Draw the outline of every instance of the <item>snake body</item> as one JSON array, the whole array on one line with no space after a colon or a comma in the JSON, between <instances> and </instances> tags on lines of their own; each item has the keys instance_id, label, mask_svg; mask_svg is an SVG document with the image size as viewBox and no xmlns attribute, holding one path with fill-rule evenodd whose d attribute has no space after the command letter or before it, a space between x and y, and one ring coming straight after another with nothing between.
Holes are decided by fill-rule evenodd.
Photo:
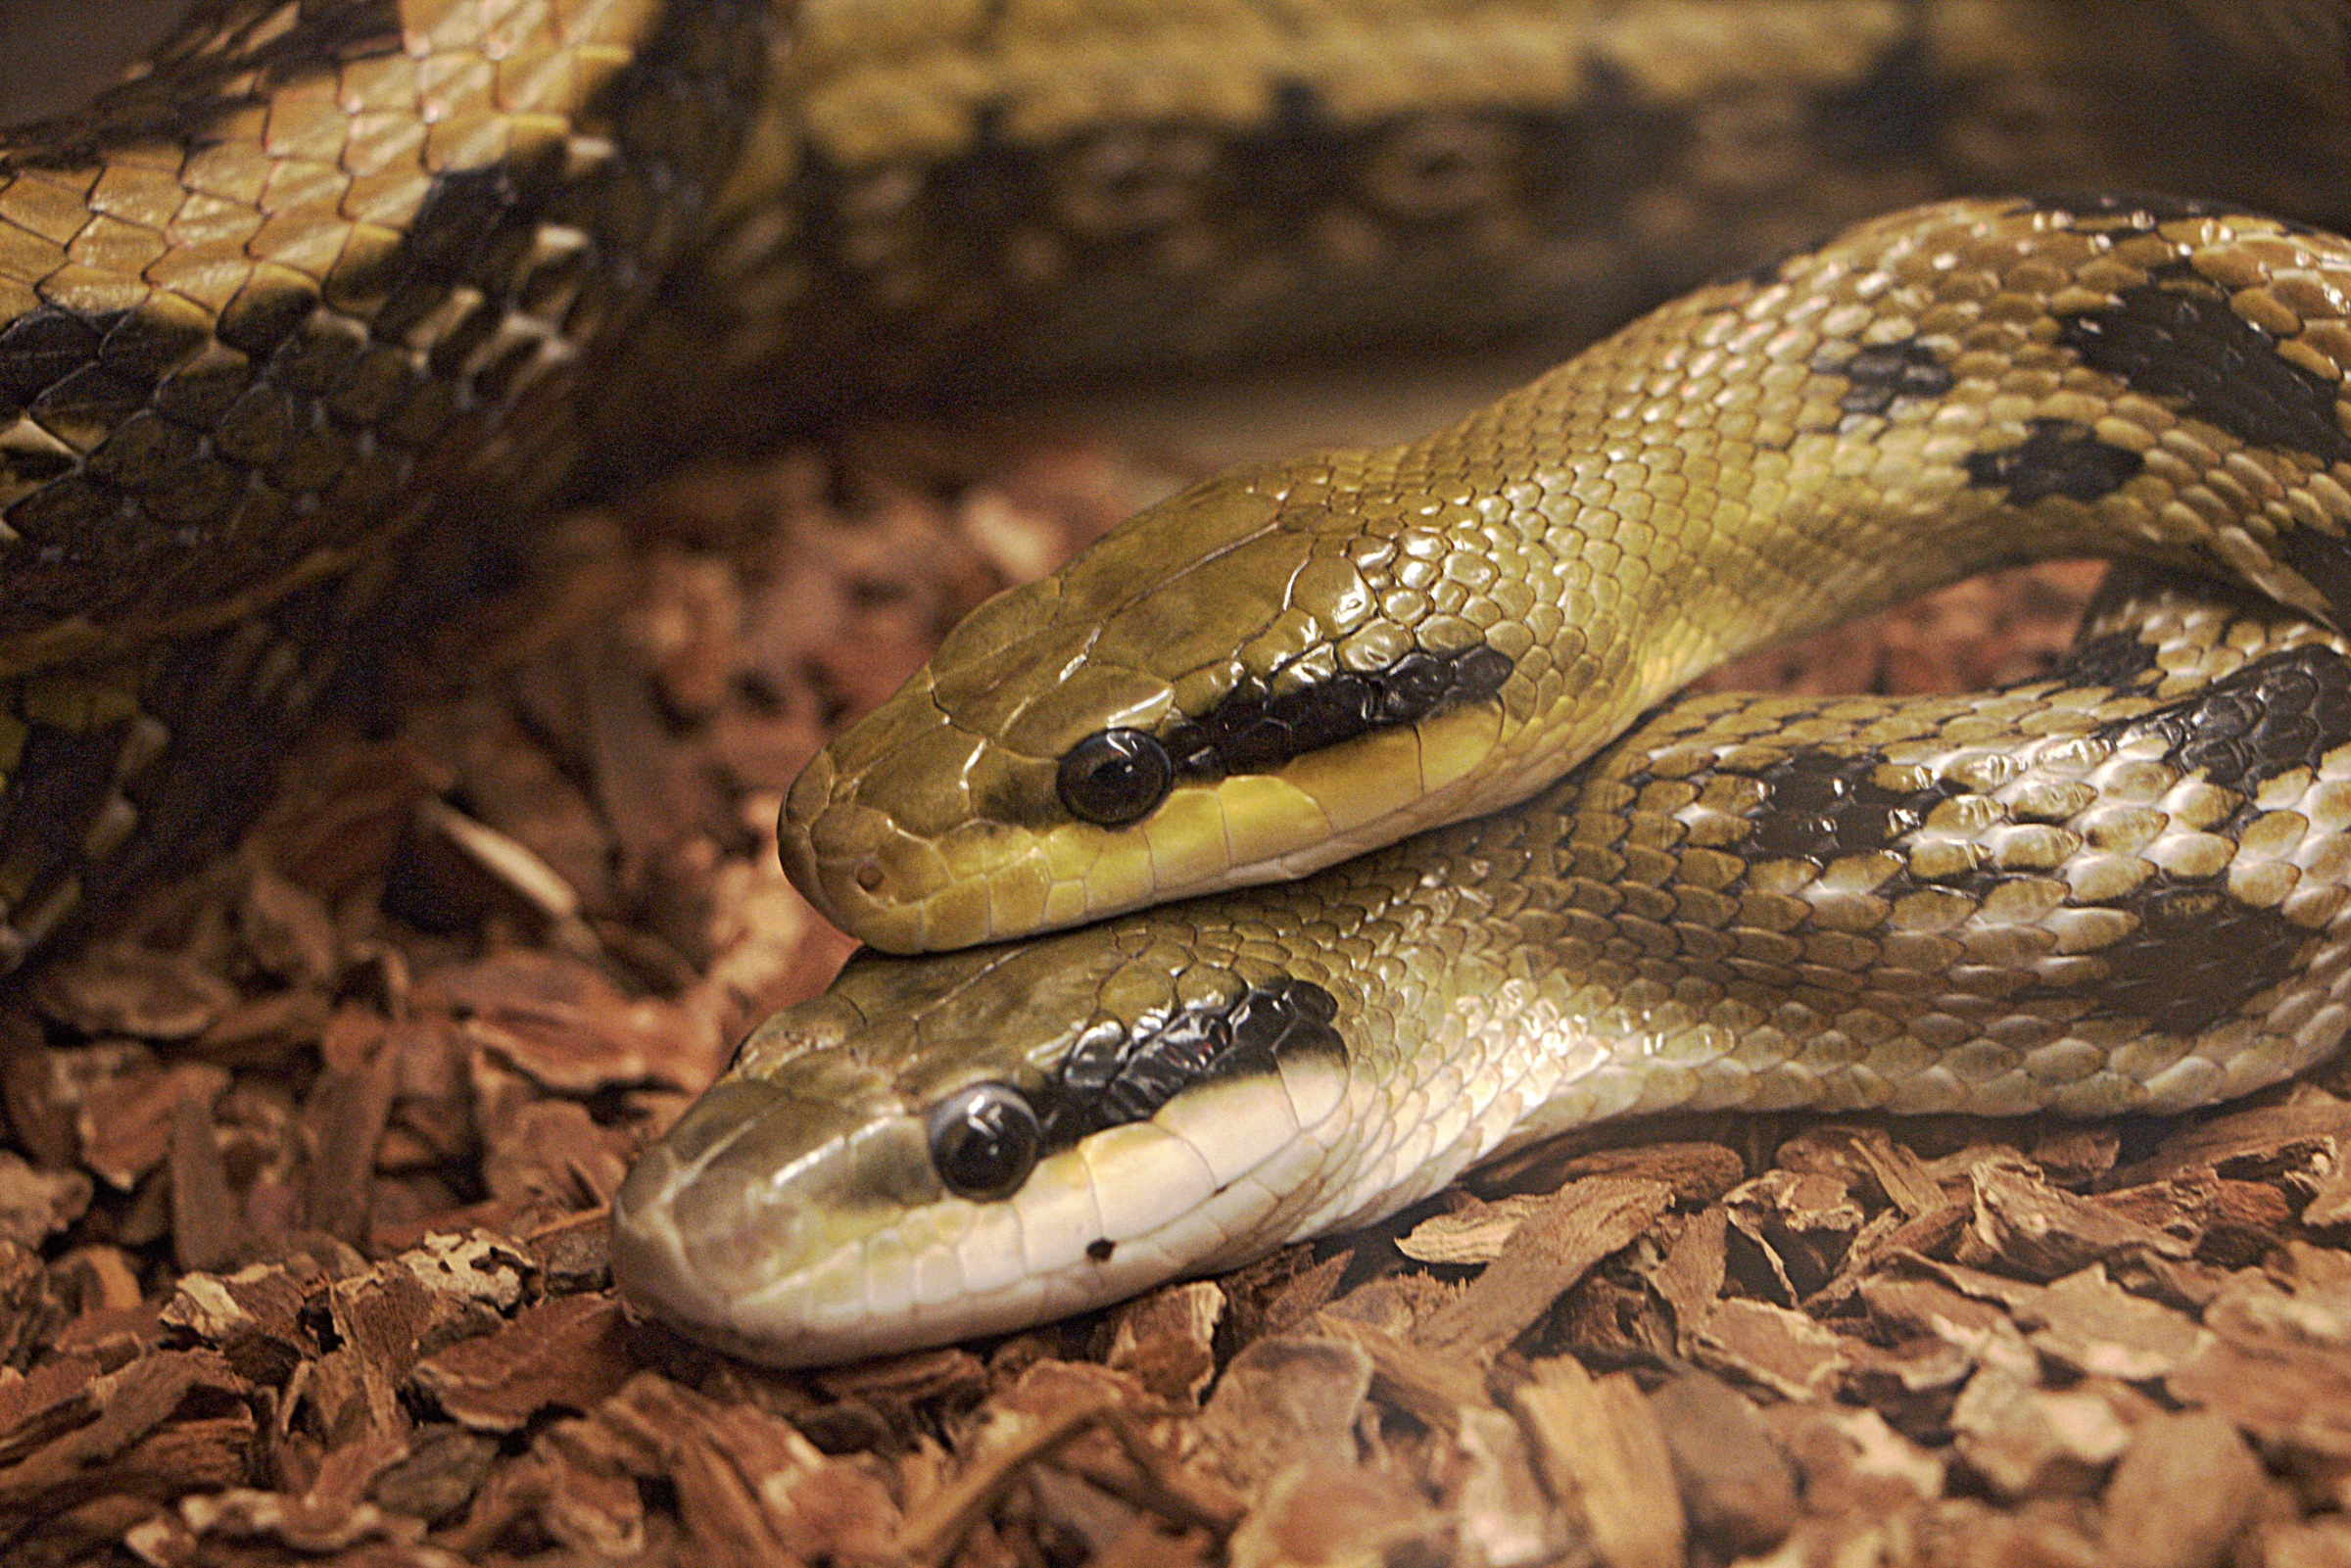
<instances>
[{"instance_id":1,"label":"snake body","mask_svg":"<svg viewBox=\"0 0 2351 1568\"><path fill-rule=\"evenodd\" d=\"M793 794L786 847L802 881L861 934L913 950L1112 917L1031 947L856 965L828 998L777 1020L632 1179L616 1210L616 1265L631 1296L748 1354L806 1360L1009 1325L1391 1209L1505 1141L1577 1119L1674 1103L2172 1107L2272 1080L2336 1040L2339 685L2328 632L2167 579L2054 683L1941 708L1685 704L1595 756L1621 726L1715 655L2001 556L2096 546L2224 575L2330 624L2342 603L2341 242L2249 210L2337 217L2346 102L2335 13L2315 3L2096 8L2023 0L1202 0L1181 6L945 0L202 1L156 60L91 107L11 132L0 157L0 951L9 967L245 816L283 741L327 689L464 585L470 560L545 500L711 438L806 425L880 400L1530 325L1570 339L1725 265L1749 266L1454 432L1399 452L1331 454L1205 488L957 637L919 690L850 734ZM2228 202L2010 200L1908 212L1822 247L1810 237L1860 215L1961 191L2082 183L2212 190ZM1518 809L1262 889L1120 916L1145 902L1284 874L1533 792ZM2231 971L2187 996L2170 978L2182 950ZM2142 87L2190 67L2206 90L2171 103Z\"/></svg>"},{"instance_id":2,"label":"snake body","mask_svg":"<svg viewBox=\"0 0 2351 1568\"><path fill-rule=\"evenodd\" d=\"M1453 430L1395 452L1325 454L1223 479L1142 515L1053 578L984 606L902 693L840 737L795 788L786 826L879 860L865 784L923 808L950 908L1051 924L1054 903L994 895L1006 860L1110 886L1112 919L1024 943L852 964L827 996L777 1016L633 1175L615 1203L616 1268L633 1296L719 1345L769 1360L827 1360L1029 1322L1396 1211L1511 1143L1610 1117L1679 1108L2114 1113L2183 1109L2270 1084L2335 1051L2351 1023L2351 670L2328 621L2344 601L2351 445L2339 419L2344 365L2316 345L2351 341L2351 243L2268 218L2152 198L1976 201L1897 214L1661 309ZM1597 755L1599 739L1750 630L1763 636L2004 554L2104 547L2169 563L2124 584L2050 680L1962 698L1688 698ZM1279 789L1311 807L1271 860L1321 857L1313 830L1507 801L1544 772L1585 763L1528 803L1258 890L1114 913L1260 864L1232 850L1297 821L1247 815ZM1143 802L1128 822L1084 821L1067 763L1118 733L1128 756L1192 757L1204 731L1226 748L1196 773L1121 764ZM1378 701L1396 672L1467 649L1489 672L1411 706ZM906 859L881 859L882 877L806 879L870 934ZM1309 714L1270 746L1219 715L1266 642L1247 715ZM1463 641L1414 642L1403 594ZM1482 494L1451 459L1507 451ZM1387 628L1377 661L1350 658L1347 639Z\"/></svg>"},{"instance_id":3,"label":"snake body","mask_svg":"<svg viewBox=\"0 0 2351 1568\"><path fill-rule=\"evenodd\" d=\"M1607 1117L1679 1109L2112 1114L2179 1110L2270 1084L2335 1051L2351 1019L2351 673L2339 636L2186 580L2154 580L2112 601L2071 662L2048 679L1996 693L1920 699L1709 696L1680 701L1532 802L1339 864L1309 879L1139 912L1038 940L909 959L860 955L825 996L779 1014L632 1174L615 1207L615 1262L633 1299L714 1344L764 1361L829 1361L1029 1324L1395 1212L1500 1149Z\"/></svg>"}]
</instances>

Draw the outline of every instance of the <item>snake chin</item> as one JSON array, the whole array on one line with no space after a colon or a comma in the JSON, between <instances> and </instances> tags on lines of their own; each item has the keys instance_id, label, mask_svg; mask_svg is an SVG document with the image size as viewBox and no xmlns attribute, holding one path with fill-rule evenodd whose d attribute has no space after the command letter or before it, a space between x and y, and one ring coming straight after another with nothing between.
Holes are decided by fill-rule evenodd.
<instances>
[{"instance_id":1,"label":"snake chin","mask_svg":"<svg viewBox=\"0 0 2351 1568\"><path fill-rule=\"evenodd\" d=\"M783 1065L771 1078L731 1077L705 1096L633 1170L612 1204L613 1269L620 1292L633 1307L731 1354L777 1366L827 1364L1008 1331L1108 1305L1174 1277L1232 1267L1323 1224L1349 1195L1325 1190L1331 1171L1349 1164L1333 1143L1378 1121L1352 1099L1345 1065L1315 1057L1285 1062L1278 1071L1204 1084L1170 1101L1152 1119L1110 1127L1046 1155L1017 1191L998 1201L974 1201L949 1193L932 1170L922 1108L887 1092L836 1050L816 1050Z\"/></svg>"}]
</instances>

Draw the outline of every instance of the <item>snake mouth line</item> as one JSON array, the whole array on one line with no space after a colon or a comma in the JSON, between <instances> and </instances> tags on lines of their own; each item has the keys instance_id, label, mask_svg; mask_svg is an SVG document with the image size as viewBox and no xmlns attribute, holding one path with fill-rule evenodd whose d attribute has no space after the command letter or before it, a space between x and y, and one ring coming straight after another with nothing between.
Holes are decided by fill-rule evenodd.
<instances>
[{"instance_id":1,"label":"snake mouth line","mask_svg":"<svg viewBox=\"0 0 2351 1568\"><path fill-rule=\"evenodd\" d=\"M1324 1054L1285 1052L1280 1063L1238 1076L1198 1079L1142 1118L1077 1133L1005 1198L975 1202L944 1191L922 1169L922 1119L906 1113L841 1117L785 1086L734 1080L721 1136L686 1122L635 1166L613 1203L614 1275L626 1299L694 1337L753 1360L790 1365L831 1362L1005 1330L1112 1303L1164 1278L1235 1264L1265 1251L1321 1200L1333 1144L1354 1134L1346 1066Z\"/></svg>"}]
</instances>

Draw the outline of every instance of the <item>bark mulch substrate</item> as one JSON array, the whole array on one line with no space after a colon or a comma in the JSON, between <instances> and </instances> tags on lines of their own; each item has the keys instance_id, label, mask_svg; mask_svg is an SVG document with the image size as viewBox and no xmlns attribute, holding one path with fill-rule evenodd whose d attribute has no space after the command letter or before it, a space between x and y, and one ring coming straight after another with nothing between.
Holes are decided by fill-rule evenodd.
<instances>
[{"instance_id":1,"label":"bark mulch substrate","mask_svg":"<svg viewBox=\"0 0 2351 1568\"><path fill-rule=\"evenodd\" d=\"M771 835L779 794L827 730L893 687L954 619L1006 580L1038 572L1167 480L1146 461L1077 445L893 433L746 470L694 476L557 529L536 581L460 631L397 738L319 737L246 846L0 1004L10 1148L0 1154L0 1553L9 1564L578 1563L949 1565L1729 1563L2306 1564L2351 1561L2351 1078L2338 1073L2214 1116L2114 1125L1767 1117L1628 1127L1539 1152L1385 1226L1012 1339L796 1376L734 1365L628 1319L609 1295L601 1209L635 1152L718 1071L743 1028L823 983L845 950L781 880ZM2073 567L1973 587L1744 672L1783 684L1953 686L2029 674L2062 639L2090 574Z\"/></svg>"}]
</instances>

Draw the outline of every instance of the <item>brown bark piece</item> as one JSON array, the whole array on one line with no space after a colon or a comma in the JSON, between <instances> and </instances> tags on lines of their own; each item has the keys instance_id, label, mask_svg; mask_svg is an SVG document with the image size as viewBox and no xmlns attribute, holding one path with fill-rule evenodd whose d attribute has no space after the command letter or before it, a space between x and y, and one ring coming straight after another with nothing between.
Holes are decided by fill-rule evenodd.
<instances>
[{"instance_id":1,"label":"brown bark piece","mask_svg":"<svg viewBox=\"0 0 2351 1568\"><path fill-rule=\"evenodd\" d=\"M40 1008L53 1020L90 1036L128 1035L148 1040L172 1041L195 1038L217 1022L238 1000L234 987L188 956L163 953L122 943L95 944L68 960L43 967L33 990Z\"/></svg>"},{"instance_id":2,"label":"brown bark piece","mask_svg":"<svg viewBox=\"0 0 2351 1568\"><path fill-rule=\"evenodd\" d=\"M1728 1385L1703 1372L1687 1372L1661 1385L1648 1400L1671 1459L1681 1503L1695 1537L1733 1556L1767 1550L1783 1540L1801 1512L1794 1470L1771 1438L1752 1404Z\"/></svg>"},{"instance_id":3,"label":"brown bark piece","mask_svg":"<svg viewBox=\"0 0 2351 1568\"><path fill-rule=\"evenodd\" d=\"M650 1083L698 1091L710 1077L699 1066L714 1055L701 1030L675 1008L652 999L631 999L588 964L558 953L523 951L442 972L419 994L419 1005L449 1009L462 1018L465 1035L547 1089L579 1096L612 1088Z\"/></svg>"},{"instance_id":4,"label":"brown bark piece","mask_svg":"<svg viewBox=\"0 0 2351 1568\"><path fill-rule=\"evenodd\" d=\"M1782 1145L1775 1158L1785 1170L1864 1179L1882 1201L1912 1220L1941 1209L1946 1201L1942 1185L1933 1179L1917 1156L1879 1127L1830 1126L1802 1131ZM1860 1185L1860 1181L1847 1179L1846 1186Z\"/></svg>"},{"instance_id":5,"label":"brown bark piece","mask_svg":"<svg viewBox=\"0 0 2351 1568\"><path fill-rule=\"evenodd\" d=\"M1135 1301L1118 1312L1111 1344L1104 1357L1106 1365L1131 1373L1151 1392L1171 1402L1196 1405L1216 1371L1215 1335L1226 1307L1223 1293L1214 1282L1192 1281L1166 1287Z\"/></svg>"},{"instance_id":6,"label":"brown bark piece","mask_svg":"<svg viewBox=\"0 0 2351 1568\"><path fill-rule=\"evenodd\" d=\"M1422 1347L1488 1359L1532 1324L1595 1263L1631 1243L1665 1212L1674 1199L1672 1189L1662 1182L1593 1176L1570 1184L1526 1216L1503 1246L1495 1262L1457 1300L1419 1322L1414 1338Z\"/></svg>"},{"instance_id":7,"label":"brown bark piece","mask_svg":"<svg viewBox=\"0 0 2351 1568\"><path fill-rule=\"evenodd\" d=\"M1570 1358L1537 1362L1532 1379L1518 1389L1512 1401L1555 1497L1583 1512L1600 1560L1610 1568L1674 1568L1683 1561L1686 1526L1669 1449L1656 1417L1628 1374L1614 1374L1596 1381Z\"/></svg>"},{"instance_id":8,"label":"brown bark piece","mask_svg":"<svg viewBox=\"0 0 2351 1568\"><path fill-rule=\"evenodd\" d=\"M127 1191L167 1157L179 1103L187 1100L209 1113L230 1084L229 1072L206 1063L182 1062L168 1068L147 1067L91 1085L79 1104L77 1126L80 1159L87 1167L116 1190Z\"/></svg>"},{"instance_id":9,"label":"brown bark piece","mask_svg":"<svg viewBox=\"0 0 2351 1568\"><path fill-rule=\"evenodd\" d=\"M2231 1560L2231 1549L2253 1520L2266 1484L2263 1468L2226 1418L2208 1411L2155 1416L2137 1425L2105 1492L2104 1549L2115 1568L2217 1568Z\"/></svg>"},{"instance_id":10,"label":"brown bark piece","mask_svg":"<svg viewBox=\"0 0 2351 1568\"><path fill-rule=\"evenodd\" d=\"M1255 1342L1232 1359L1206 1405L1198 1429L1225 1478L1244 1492L1262 1488L1287 1465L1351 1466L1355 1461L1354 1423L1371 1386L1374 1364L1369 1354L1348 1340L1276 1335Z\"/></svg>"},{"instance_id":11,"label":"brown bark piece","mask_svg":"<svg viewBox=\"0 0 2351 1568\"><path fill-rule=\"evenodd\" d=\"M1972 1173L1976 1211L1968 1238L1974 1247L1962 1249L1959 1260L1980 1266L1996 1265L2028 1280L2050 1281L2098 1261L2141 1256L2184 1260L2192 1253L2189 1244L2048 1184L2035 1171L1992 1161L1978 1163Z\"/></svg>"},{"instance_id":12,"label":"brown bark piece","mask_svg":"<svg viewBox=\"0 0 2351 1568\"><path fill-rule=\"evenodd\" d=\"M432 1397L445 1412L470 1430L493 1433L517 1431L545 1408L563 1407L585 1410L621 1390L636 1368L626 1350L624 1322L618 1304L606 1295L585 1295L557 1299L521 1311L508 1330L464 1340L418 1363L408 1376L415 1387Z\"/></svg>"},{"instance_id":13,"label":"brown bark piece","mask_svg":"<svg viewBox=\"0 0 2351 1568\"><path fill-rule=\"evenodd\" d=\"M228 1265L244 1248L246 1234L229 1190L228 1177L216 1135L212 1114L195 1100L181 1099L174 1108L168 1153L174 1260L182 1270L216 1269Z\"/></svg>"},{"instance_id":14,"label":"brown bark piece","mask_svg":"<svg viewBox=\"0 0 2351 1568\"><path fill-rule=\"evenodd\" d=\"M1818 1398L1832 1389L1847 1367L1847 1357L1839 1336L1800 1313L1769 1304L1743 1299L1721 1300L1695 1335L1692 1352L1700 1364L1725 1376L1796 1400Z\"/></svg>"}]
</instances>

